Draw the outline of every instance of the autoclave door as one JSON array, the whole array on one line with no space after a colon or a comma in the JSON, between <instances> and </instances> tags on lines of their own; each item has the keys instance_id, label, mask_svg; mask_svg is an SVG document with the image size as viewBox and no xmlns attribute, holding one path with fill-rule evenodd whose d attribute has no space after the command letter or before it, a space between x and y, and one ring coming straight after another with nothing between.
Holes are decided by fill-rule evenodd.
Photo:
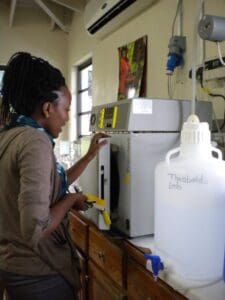
<instances>
[{"instance_id":1,"label":"autoclave door","mask_svg":"<svg viewBox=\"0 0 225 300\"><path fill-rule=\"evenodd\" d=\"M111 144L117 147L117 159L119 186L119 193L117 203L112 214L113 226L130 237L140 236L154 233L154 173L156 164L165 158L166 153L179 143L179 133L159 132L151 133L137 133L115 134L111 135Z\"/></svg>"}]
</instances>

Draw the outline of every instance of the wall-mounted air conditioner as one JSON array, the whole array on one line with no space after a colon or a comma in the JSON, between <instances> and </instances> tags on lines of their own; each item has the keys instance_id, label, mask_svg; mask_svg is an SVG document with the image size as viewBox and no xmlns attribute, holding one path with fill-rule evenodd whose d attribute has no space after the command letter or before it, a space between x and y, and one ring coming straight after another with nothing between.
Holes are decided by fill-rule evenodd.
<instances>
[{"instance_id":1,"label":"wall-mounted air conditioner","mask_svg":"<svg viewBox=\"0 0 225 300\"><path fill-rule=\"evenodd\" d=\"M99 38L103 38L110 33L114 31L122 25L129 21L132 18L136 16L159 0L89 0L85 7L84 13L84 17L85 27L89 34Z\"/></svg>"}]
</instances>

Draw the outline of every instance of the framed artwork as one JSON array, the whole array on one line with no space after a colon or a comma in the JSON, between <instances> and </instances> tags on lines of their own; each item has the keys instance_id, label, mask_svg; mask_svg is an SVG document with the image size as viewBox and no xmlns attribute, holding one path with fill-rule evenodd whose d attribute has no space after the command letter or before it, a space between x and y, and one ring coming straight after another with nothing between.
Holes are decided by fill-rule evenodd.
<instances>
[{"instance_id":1,"label":"framed artwork","mask_svg":"<svg viewBox=\"0 0 225 300\"><path fill-rule=\"evenodd\" d=\"M128 99L136 97L142 97L146 96L146 77L147 55L147 35L125 45L118 48L119 56L119 81L118 96L118 100Z\"/></svg>"}]
</instances>

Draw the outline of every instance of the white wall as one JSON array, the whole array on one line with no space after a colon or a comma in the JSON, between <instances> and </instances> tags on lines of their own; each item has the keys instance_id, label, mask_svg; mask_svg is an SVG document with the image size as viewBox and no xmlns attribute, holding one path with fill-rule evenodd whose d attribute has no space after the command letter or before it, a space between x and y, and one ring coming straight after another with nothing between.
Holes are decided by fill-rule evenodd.
<instances>
[{"instance_id":1,"label":"white wall","mask_svg":"<svg viewBox=\"0 0 225 300\"><path fill-rule=\"evenodd\" d=\"M144 35L148 35L148 54L147 77L147 97L160 98L168 98L167 87L167 77L165 73L168 50L168 44L172 29L172 23L176 10L177 0L159 0L155 5L113 33L103 40L99 40L90 36L85 32L83 16L75 16L71 28L69 35L68 56L68 69L71 76L74 67L86 58L91 56L93 59L93 99L94 105L112 102L117 100L117 95L119 71L119 66L118 47L132 41ZM174 73L172 82L173 84L174 98L187 99L192 99L192 80L188 78L188 73L192 66L193 62L193 50L197 49L193 45L194 40L201 40L196 36L194 37L194 24L197 24L196 17L200 1L194 0L183 0L183 33L187 39L187 49L185 55L185 64L183 68L178 68ZM87 191L97 193L96 170L94 163L88 167L80 179L81 186ZM225 16L225 0L205 0L205 13ZM218 98L213 101L217 116L223 119L224 105L224 101ZM215 43L206 42L206 57L217 56L217 51ZM197 93L198 99L212 100L207 95L202 92L198 84ZM70 137L74 137L75 119L72 114L70 128L71 128ZM72 91L74 92L76 78L73 78ZM216 91L225 94L224 86ZM198 62L201 62L202 53L198 52ZM175 30L175 34L179 33L176 25Z\"/></svg>"},{"instance_id":2,"label":"white wall","mask_svg":"<svg viewBox=\"0 0 225 300\"><path fill-rule=\"evenodd\" d=\"M26 51L31 53L36 56L42 57L61 70L66 78L68 74L67 65L68 35L64 32L62 30L56 29L54 31L50 29L50 19L44 12L37 8L17 8L12 28L9 27L9 6L2 3L0 3L0 64L2 65L6 64L12 54L18 51ZM67 128L65 128L61 138L67 138Z\"/></svg>"},{"instance_id":3,"label":"white wall","mask_svg":"<svg viewBox=\"0 0 225 300\"><path fill-rule=\"evenodd\" d=\"M6 64L10 56L17 51L27 51L33 54L44 58L54 65L61 69L65 76L67 75L67 60L68 38L67 34L66 34L60 30L50 31L50 20L45 13L38 9L24 8L23 9L17 8L12 28L9 27L9 7L3 4L0 4L0 40L1 38L0 47L0 64Z\"/></svg>"},{"instance_id":4,"label":"white wall","mask_svg":"<svg viewBox=\"0 0 225 300\"><path fill-rule=\"evenodd\" d=\"M24 9L16 12L14 23L12 28L8 27L9 11L7 6L0 2L0 64L5 64L13 53L20 50L27 51L45 58L58 67L70 81L72 71L77 64L89 57L93 57L93 93L94 105L115 101L117 96L119 66L118 59L118 47L136 39L144 35L148 35L148 56L147 79L147 97L168 98L167 91L167 78L165 72L168 50L167 46L171 32L172 21L174 17L176 8L177 0L159 0L155 5L101 41L89 36L85 31L83 16L75 13L69 35L66 34L60 30L50 31L50 20L44 13L39 10L28 9L24 13ZM183 68L178 68L174 73L173 79L174 97L183 99L187 98L192 99L192 83L188 76L188 72L192 66L193 38L193 25L195 21L198 0L183 0L183 32L187 39L187 49L185 55L185 64ZM205 13L225 16L225 0L205 0ZM222 119L223 116L224 102L218 98L213 101L216 111L217 116ZM206 46L206 51L207 57L217 56L217 52L215 44L207 41ZM207 95L198 88L198 98L205 99L209 99ZM215 91L225 93L223 86ZM67 130L65 130L62 138L67 138ZM73 79L73 86L75 87L76 78ZM74 132L70 136L74 137Z\"/></svg>"},{"instance_id":5,"label":"white wall","mask_svg":"<svg viewBox=\"0 0 225 300\"><path fill-rule=\"evenodd\" d=\"M117 48L144 35L148 35L148 56L147 79L147 97L164 98L168 98L167 89L167 77L165 74L168 50L168 44L171 33L172 22L175 14L177 0L159 0L155 5L101 41L89 36L84 29L84 22L82 16L76 16L73 21L69 37L68 64L68 70L71 72L73 66L80 62L84 57L92 55L93 59L93 97L94 105L116 101L117 97L119 62ZM193 0L183 0L183 33L187 39L187 49L185 55L185 64L183 68L179 68L174 72L173 81L174 98L187 99L192 99L192 82L188 77L188 73L193 63L193 54L194 24L196 19L197 9L197 5L201 1ZM205 13L225 16L225 0L205 0ZM218 118L223 118L224 103L220 98L213 100ZM217 56L217 49L215 44L211 42L206 42L206 51L207 57ZM198 99L209 99L209 97L198 88ZM217 92L225 93L223 86ZM199 51L198 60L200 61L201 54Z\"/></svg>"}]
</instances>

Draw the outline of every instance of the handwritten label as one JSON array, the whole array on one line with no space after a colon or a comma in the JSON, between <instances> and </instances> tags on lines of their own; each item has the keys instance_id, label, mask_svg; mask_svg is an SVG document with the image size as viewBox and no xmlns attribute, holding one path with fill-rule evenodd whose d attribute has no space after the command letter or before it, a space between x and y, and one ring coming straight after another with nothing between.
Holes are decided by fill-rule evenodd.
<instances>
[{"instance_id":1,"label":"handwritten label","mask_svg":"<svg viewBox=\"0 0 225 300\"><path fill-rule=\"evenodd\" d=\"M197 185L201 185L208 184L208 182L206 178L205 178L203 174L195 175L186 175L188 174L182 175L174 173L168 173L168 186L169 190L182 190L184 186L193 185L193 184Z\"/></svg>"}]
</instances>

